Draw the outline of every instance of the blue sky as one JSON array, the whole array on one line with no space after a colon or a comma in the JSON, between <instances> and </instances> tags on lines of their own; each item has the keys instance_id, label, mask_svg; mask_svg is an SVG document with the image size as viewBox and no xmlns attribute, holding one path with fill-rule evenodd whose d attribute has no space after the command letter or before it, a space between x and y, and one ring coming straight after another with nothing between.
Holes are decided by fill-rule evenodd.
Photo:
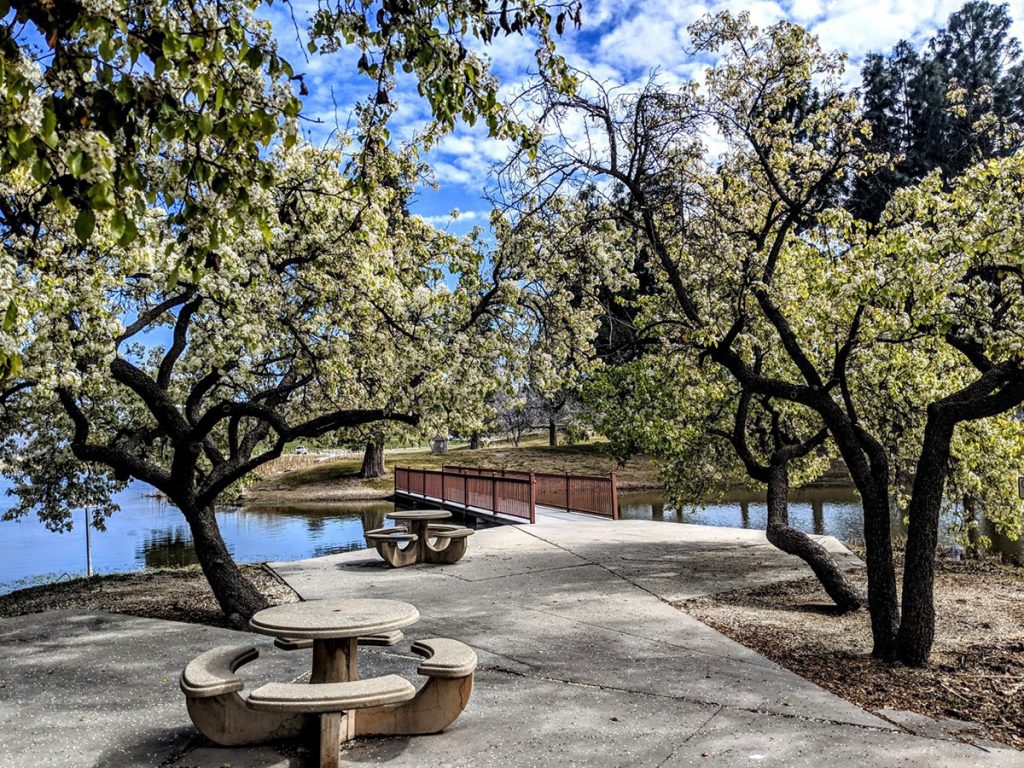
<instances>
[{"instance_id":1,"label":"blue sky","mask_svg":"<svg viewBox=\"0 0 1024 768\"><path fill-rule=\"evenodd\" d=\"M609 83L626 84L641 81L656 68L664 82L684 82L698 76L710 62L688 56L687 25L708 12L747 10L756 24L763 26L785 18L811 29L827 48L849 54L848 79L855 84L863 57L872 51L887 50L903 38L920 45L946 24L947 17L962 6L964 0L938 0L934 2L883 0L814 0L690 3L667 0L583 0L583 24L580 30L567 30L558 47L570 63ZM357 52L343 51L327 57L305 51L304 21L317 6L317 0L292 0L291 10L279 0L262 12L273 24L282 54L304 75L310 94L305 99L305 116L321 122L305 122L304 129L314 142L323 142L339 123L344 128L350 119L352 106L371 91L371 81L356 74ZM485 129L461 126L427 155L440 187L438 191L423 190L412 209L436 225L460 233L476 225L486 225L489 207L481 195L488 185L492 166L503 158L508 148L487 137ZM527 81L534 62L532 41L513 35L482 49L507 93L513 93ZM395 96L399 108L390 127L395 138L411 136L428 118L425 104L418 98L411 80L400 80ZM1009 4L1016 38L1024 40L1024 0L1012 0ZM463 215L451 224L449 214L456 207ZM300 29L297 39L292 10Z\"/></svg>"}]
</instances>

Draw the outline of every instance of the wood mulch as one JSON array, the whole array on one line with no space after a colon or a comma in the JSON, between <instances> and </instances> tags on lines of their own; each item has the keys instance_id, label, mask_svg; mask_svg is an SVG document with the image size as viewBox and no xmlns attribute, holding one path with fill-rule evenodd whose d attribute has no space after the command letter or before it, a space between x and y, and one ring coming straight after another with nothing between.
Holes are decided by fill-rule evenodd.
<instances>
[{"instance_id":1,"label":"wood mulch","mask_svg":"<svg viewBox=\"0 0 1024 768\"><path fill-rule=\"evenodd\" d=\"M867 610L838 616L815 578L705 597L681 603L677 606L722 633L835 694L876 712L883 709L908 710L939 720L962 720L981 726L981 736L1024 751L1024 569L1007 567L988 560L983 562L940 560L935 587L937 618L936 640L929 667L912 668L880 662L870 657L871 637ZM866 575L862 572L851 574L851 579L866 590Z\"/></svg>"},{"instance_id":2,"label":"wood mulch","mask_svg":"<svg viewBox=\"0 0 1024 768\"><path fill-rule=\"evenodd\" d=\"M196 566L177 569L156 569L133 573L97 576L37 586L0 596L0 617L9 617L56 609L69 609L111 612L144 617L223 627L231 627L218 605L201 570ZM292 590L258 565L241 565L243 572L272 604L297 601L298 597Z\"/></svg>"}]
</instances>

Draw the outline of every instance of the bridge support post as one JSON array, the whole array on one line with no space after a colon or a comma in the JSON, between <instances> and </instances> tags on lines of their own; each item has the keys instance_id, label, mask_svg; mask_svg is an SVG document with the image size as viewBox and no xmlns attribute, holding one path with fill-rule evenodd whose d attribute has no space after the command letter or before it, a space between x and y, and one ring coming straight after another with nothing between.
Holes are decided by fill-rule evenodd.
<instances>
[{"instance_id":1,"label":"bridge support post","mask_svg":"<svg viewBox=\"0 0 1024 768\"><path fill-rule=\"evenodd\" d=\"M531 470L530 475L530 523L535 525L536 519L536 497L537 493L536 488L536 478L535 473Z\"/></svg>"}]
</instances>

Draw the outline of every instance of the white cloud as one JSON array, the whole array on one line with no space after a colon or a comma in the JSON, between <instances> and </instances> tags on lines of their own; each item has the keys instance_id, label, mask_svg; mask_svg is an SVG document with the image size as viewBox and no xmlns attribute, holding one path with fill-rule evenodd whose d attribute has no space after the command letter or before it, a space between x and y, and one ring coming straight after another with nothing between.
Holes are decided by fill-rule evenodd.
<instances>
[{"instance_id":1,"label":"white cloud","mask_svg":"<svg viewBox=\"0 0 1024 768\"><path fill-rule=\"evenodd\" d=\"M704 14L725 10L749 12L754 23L764 26L785 18L804 25L820 38L825 48L849 53L848 83L857 83L862 58L871 51L886 51L902 38L920 45L945 24L948 16L962 6L964 0L704 0L690 3L677 0L585 0L581 30L568 28L558 45L570 64L590 73L598 82L635 89L657 68L661 82L670 86L701 79L712 59L693 56L686 27ZM373 83L355 72L355 54L348 49L328 57L306 54L302 34L298 40L286 5L275 3L261 13L274 24L282 54L292 62L297 72L305 72L310 95L306 101L306 113L322 121L307 127L317 141L335 129L335 103L342 128L350 119L352 106L370 93ZM484 128L461 126L427 155L439 184L459 200L478 200L491 183L492 167L506 156L508 145L489 138ZM535 65L536 40L530 36L499 36L491 45L477 49L491 61L494 73L500 77L502 98L508 100L528 82ZM390 126L393 138L400 141L410 139L429 119L428 109L410 76L401 76L394 97L399 106ZM1024 0L1011 0L1012 34L1024 41ZM301 28L319 0L291 0ZM571 135L582 138L587 126L578 122L566 126ZM482 212L470 210L459 221L483 221ZM448 221L447 215L424 217L433 223Z\"/></svg>"},{"instance_id":2,"label":"white cloud","mask_svg":"<svg viewBox=\"0 0 1024 768\"><path fill-rule=\"evenodd\" d=\"M462 223L483 223L489 220L490 211L486 210L474 210L462 211L457 209L447 214L425 215L419 215L419 218L434 226L443 228L455 221Z\"/></svg>"}]
</instances>

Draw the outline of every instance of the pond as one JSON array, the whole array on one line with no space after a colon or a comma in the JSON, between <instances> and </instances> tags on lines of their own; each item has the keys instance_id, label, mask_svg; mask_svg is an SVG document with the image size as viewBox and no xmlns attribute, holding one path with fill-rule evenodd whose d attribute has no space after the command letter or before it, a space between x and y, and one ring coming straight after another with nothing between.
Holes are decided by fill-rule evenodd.
<instances>
[{"instance_id":1,"label":"pond","mask_svg":"<svg viewBox=\"0 0 1024 768\"><path fill-rule=\"evenodd\" d=\"M218 510L218 521L229 551L238 562L299 559L364 548L363 530L386 526L385 514L395 509L393 504L384 500L343 504L227 506ZM105 531L92 530L90 537L94 573L108 573L138 570L149 567L175 566L196 563L189 528L180 512L141 483L134 483L115 497L121 508L107 520ZM70 533L51 533L34 516L15 521L0 521L0 594L27 586L86 573L85 512L80 512ZM0 510L10 505L10 499L4 495L7 482L0 478Z\"/></svg>"},{"instance_id":2,"label":"pond","mask_svg":"<svg viewBox=\"0 0 1024 768\"><path fill-rule=\"evenodd\" d=\"M766 529L767 507L763 495L746 492L732 492L720 502L695 509L676 509L662 492L620 494L620 516L625 519L648 519L671 522L756 529ZM863 517L859 497L851 486L823 486L796 490L792 493L789 510L790 524L797 529L808 533L834 536L843 542L863 542ZM1011 562L1024 566L1024 539L1012 541L996 533L985 520L981 530L992 540L994 551L1003 555ZM941 521L940 545L957 552L950 530L951 519ZM901 517L894 517L890 526L895 540L903 539L907 531Z\"/></svg>"},{"instance_id":3,"label":"pond","mask_svg":"<svg viewBox=\"0 0 1024 768\"><path fill-rule=\"evenodd\" d=\"M395 508L390 501L373 501L335 504L224 506L218 512L219 523L230 553L240 562L299 559L364 548L364 530L386 526L385 515ZM107 520L107 530L90 532L94 572L101 573L132 571L150 567L177 566L196 562L188 527L178 510L152 493L146 485L135 483L116 497L122 509ZM86 566L84 511L70 533L51 533L34 517L13 521L0 521L0 593L69 576L84 575ZM753 494L734 494L729 499L693 511L674 509L661 493L623 494L620 504L622 518L764 529L766 517L764 500ZM846 542L861 540L861 510L856 494L846 487L806 489L795 493L790 513L793 526L810 533L831 534ZM998 549L1024 562L1024 542L995 541ZM0 477L0 510L11 503L4 493L7 483ZM902 521L894 521L894 535L902 534Z\"/></svg>"}]
</instances>

